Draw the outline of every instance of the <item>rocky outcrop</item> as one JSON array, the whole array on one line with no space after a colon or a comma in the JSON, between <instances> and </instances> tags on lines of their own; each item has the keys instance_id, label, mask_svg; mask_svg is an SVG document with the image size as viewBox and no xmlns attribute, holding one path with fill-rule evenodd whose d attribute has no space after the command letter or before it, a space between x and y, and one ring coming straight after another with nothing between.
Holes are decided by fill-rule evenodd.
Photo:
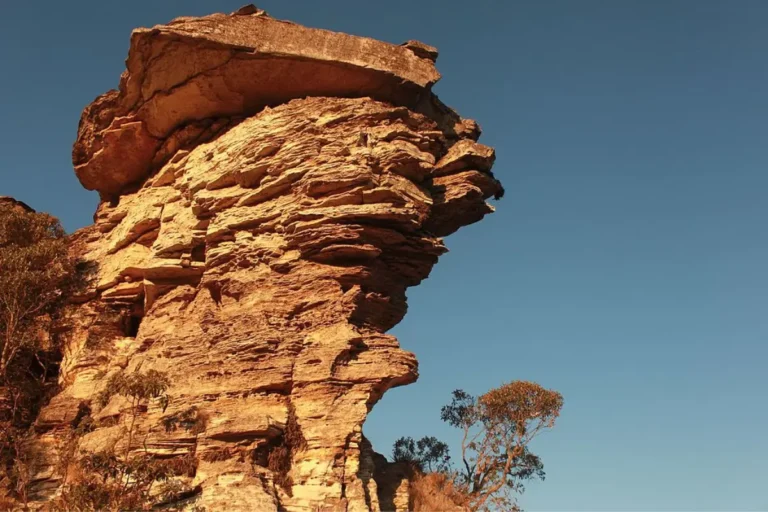
<instances>
[{"instance_id":1,"label":"rocky outcrop","mask_svg":"<svg viewBox=\"0 0 768 512\"><path fill-rule=\"evenodd\" d=\"M97 451L113 444L125 449L119 426L128 405L117 396L100 410L93 401L112 373L156 369L170 375L172 400L166 410L153 403L138 417L135 449L165 458L192 456L197 470L188 479L194 503L209 510L382 511L375 475L384 473L361 429L368 413L386 390L417 379L417 360L386 333L406 314L406 289L424 279L445 249L441 238L493 211L485 200L503 192L490 170L494 151L476 142L480 130L442 105L429 89L439 77L434 67L437 50L414 40L400 46L278 21L250 6L232 14L178 19L165 26L135 30L120 90L105 94L84 110L73 155L77 175L86 188L98 190L103 198L92 225L74 235L74 250L95 268L91 292L74 300L61 373L62 390L42 412L37 422L39 451L54 454L56 441L86 403L92 407L96 428L79 439L79 450ZM290 454L289 486L277 485L267 463L270 450L285 443L286 425L293 420L305 442ZM37 469L37 500L49 500L62 480L50 455ZM193 409L205 422L196 431L157 429L161 420ZM408 503L402 495L385 499L387 503Z\"/></svg>"},{"instance_id":2,"label":"rocky outcrop","mask_svg":"<svg viewBox=\"0 0 768 512\"><path fill-rule=\"evenodd\" d=\"M370 39L306 27L269 17L261 10L248 6L231 15L216 14L201 18L178 18L167 25L133 31L126 70L121 79L119 90L105 93L84 110L73 155L76 173L86 188L99 191L103 197L113 197L130 185L138 185L147 175L161 166L181 148L192 147L212 138L237 122L241 116L253 114L266 106L275 106L296 98L311 96L348 97L369 97L414 109L441 118L447 129L474 130L474 126L462 126L458 117L438 101L430 92L431 87L440 77L434 66L437 50L414 40L398 46Z\"/></svg>"},{"instance_id":3,"label":"rocky outcrop","mask_svg":"<svg viewBox=\"0 0 768 512\"><path fill-rule=\"evenodd\" d=\"M16 199L12 197L6 196L0 196L0 207L5 207L19 209L25 212L34 212L34 209L33 209L25 203Z\"/></svg>"}]
</instances>

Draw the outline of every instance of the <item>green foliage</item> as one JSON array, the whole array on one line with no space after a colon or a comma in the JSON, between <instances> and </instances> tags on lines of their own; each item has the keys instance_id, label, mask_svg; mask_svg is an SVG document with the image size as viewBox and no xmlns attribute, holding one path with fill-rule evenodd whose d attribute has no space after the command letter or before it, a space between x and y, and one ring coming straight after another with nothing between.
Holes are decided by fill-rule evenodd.
<instances>
[{"instance_id":1,"label":"green foliage","mask_svg":"<svg viewBox=\"0 0 768 512\"><path fill-rule=\"evenodd\" d=\"M441 408L441 419L452 426L459 428L474 424L477 420L476 398L462 390L458 389L452 392L452 403Z\"/></svg>"},{"instance_id":2,"label":"green foliage","mask_svg":"<svg viewBox=\"0 0 768 512\"><path fill-rule=\"evenodd\" d=\"M450 472L450 458L448 445L434 437L429 437L425 436L417 441L410 437L401 437L394 443L392 457L394 462L404 462L409 464L423 473L439 472L444 473Z\"/></svg>"},{"instance_id":3,"label":"green foliage","mask_svg":"<svg viewBox=\"0 0 768 512\"><path fill-rule=\"evenodd\" d=\"M170 386L170 381L167 374L154 370L150 370L145 373L135 372L129 375L119 372L112 375L108 380L105 389L98 395L97 400L100 406L105 407L114 395L121 395L130 399L133 404L140 405L144 404L151 399L160 399L164 411L168 404L168 398L165 392Z\"/></svg>"},{"instance_id":4,"label":"green foliage","mask_svg":"<svg viewBox=\"0 0 768 512\"><path fill-rule=\"evenodd\" d=\"M545 429L553 427L563 404L562 396L535 383L526 381L515 381L493 389L477 398L459 390L454 391L452 402L441 409L441 419L463 430L462 455L463 468L458 475L458 481L463 485L470 497L470 510L517 510L516 495L525 491L523 481L535 478L544 479L545 475L540 458L529 451L528 445L534 437Z\"/></svg>"},{"instance_id":5,"label":"green foliage","mask_svg":"<svg viewBox=\"0 0 768 512\"><path fill-rule=\"evenodd\" d=\"M441 408L441 419L451 425L462 430L461 458L462 466L456 471L450 465L447 446L433 437L426 437L416 442L411 438L401 438L396 441L393 451L393 460L409 462L423 473L440 473L450 478L454 485L450 487L453 498L457 492L465 495L468 508L473 511L519 510L515 496L525 491L524 482L533 479L544 479L545 473L540 458L530 451L528 445L543 430L553 427L563 405L563 398L559 393L544 388L534 382L515 381L493 389L477 398L461 390L453 391L451 403ZM422 481L421 497L433 503L436 498L432 479Z\"/></svg>"}]
</instances>

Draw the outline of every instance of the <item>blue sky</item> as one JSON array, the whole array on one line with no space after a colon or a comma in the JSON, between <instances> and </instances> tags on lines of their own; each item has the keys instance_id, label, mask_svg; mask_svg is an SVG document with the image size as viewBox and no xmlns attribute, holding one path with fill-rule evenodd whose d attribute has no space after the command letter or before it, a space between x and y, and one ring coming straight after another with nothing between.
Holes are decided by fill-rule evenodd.
<instances>
[{"instance_id":1,"label":"blue sky","mask_svg":"<svg viewBox=\"0 0 768 512\"><path fill-rule=\"evenodd\" d=\"M361 1L268 1L258 4L276 17L395 42L418 38L441 49L438 66L444 77L436 88L441 99L484 127L483 142L498 149L495 171L508 189L497 213L447 239L450 250L423 284L409 291L410 314L394 331L404 347L417 353L422 368L419 383L389 392L366 422L365 432L384 454L399 435L435 435L455 443L458 436L439 421L439 409L455 387L477 394L512 379L529 379L563 392L566 402L559 425L533 445L546 464L547 481L530 485L520 503L529 511L562 510L768 510L768 371L768 238L765 231L768 214L768 2L691 0ZM166 22L176 16L235 10L244 0L32 2L4 1L0 18L0 174L0 194L12 195L60 217L69 231L90 223L97 197L79 186L71 167L70 153L81 109L97 95L117 85L132 28Z\"/></svg>"}]
</instances>

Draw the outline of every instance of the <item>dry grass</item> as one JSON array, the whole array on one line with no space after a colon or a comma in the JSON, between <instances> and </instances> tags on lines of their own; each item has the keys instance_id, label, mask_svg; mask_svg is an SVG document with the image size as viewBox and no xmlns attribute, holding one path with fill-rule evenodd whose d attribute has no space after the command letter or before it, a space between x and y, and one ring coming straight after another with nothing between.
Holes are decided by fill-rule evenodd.
<instances>
[{"instance_id":1,"label":"dry grass","mask_svg":"<svg viewBox=\"0 0 768 512\"><path fill-rule=\"evenodd\" d=\"M447 475L440 473L419 474L417 473L411 481L410 490L410 509L414 512L456 512L468 510L468 500L466 495L458 489Z\"/></svg>"},{"instance_id":2,"label":"dry grass","mask_svg":"<svg viewBox=\"0 0 768 512\"><path fill-rule=\"evenodd\" d=\"M293 455L306 448L306 441L297 422L295 410L292 404L289 404L288 409L287 420L285 429L283 433L269 452L268 457L267 467L273 472L275 484L283 488L290 497L292 494L292 488L293 482L290 476L290 472Z\"/></svg>"}]
</instances>

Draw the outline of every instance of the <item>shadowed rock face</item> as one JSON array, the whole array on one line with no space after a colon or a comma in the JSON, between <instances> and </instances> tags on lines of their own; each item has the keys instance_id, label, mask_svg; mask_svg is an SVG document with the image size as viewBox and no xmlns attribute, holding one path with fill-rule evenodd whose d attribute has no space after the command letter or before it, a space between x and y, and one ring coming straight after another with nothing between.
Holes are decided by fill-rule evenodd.
<instances>
[{"instance_id":1,"label":"shadowed rock face","mask_svg":"<svg viewBox=\"0 0 768 512\"><path fill-rule=\"evenodd\" d=\"M428 89L439 77L433 67L436 50L413 40L403 47L273 20L255 8L243 8L237 15L179 19L166 26L135 30L120 92L103 95L85 110L73 155L82 184L112 198L99 206L94 225L76 233L74 247L83 258L99 266L92 291L74 306L62 371L63 391L44 409L38 421L40 452L50 454L56 436L73 420L82 401L92 401L112 372L156 369L170 374L172 403L165 412L154 404L139 418L137 439L146 439L146 449L161 457L193 455L198 467L187 483L197 491L196 504L215 510L380 510L372 451L361 433L368 412L387 389L416 380L417 360L386 333L406 312L405 290L424 279L445 249L441 238L493 211L484 200L503 191L490 173L494 151L476 142L478 128L441 105ZM307 444L292 457L289 493L274 484L274 476L265 466L265 452L283 435L290 406ZM95 414L98 427L80 440L80 449L93 452L124 441L113 421L125 416L125 403L116 398ZM157 429L159 420L194 406L208 418L201 433ZM47 456L39 469L38 498L50 496L61 482Z\"/></svg>"}]
</instances>

